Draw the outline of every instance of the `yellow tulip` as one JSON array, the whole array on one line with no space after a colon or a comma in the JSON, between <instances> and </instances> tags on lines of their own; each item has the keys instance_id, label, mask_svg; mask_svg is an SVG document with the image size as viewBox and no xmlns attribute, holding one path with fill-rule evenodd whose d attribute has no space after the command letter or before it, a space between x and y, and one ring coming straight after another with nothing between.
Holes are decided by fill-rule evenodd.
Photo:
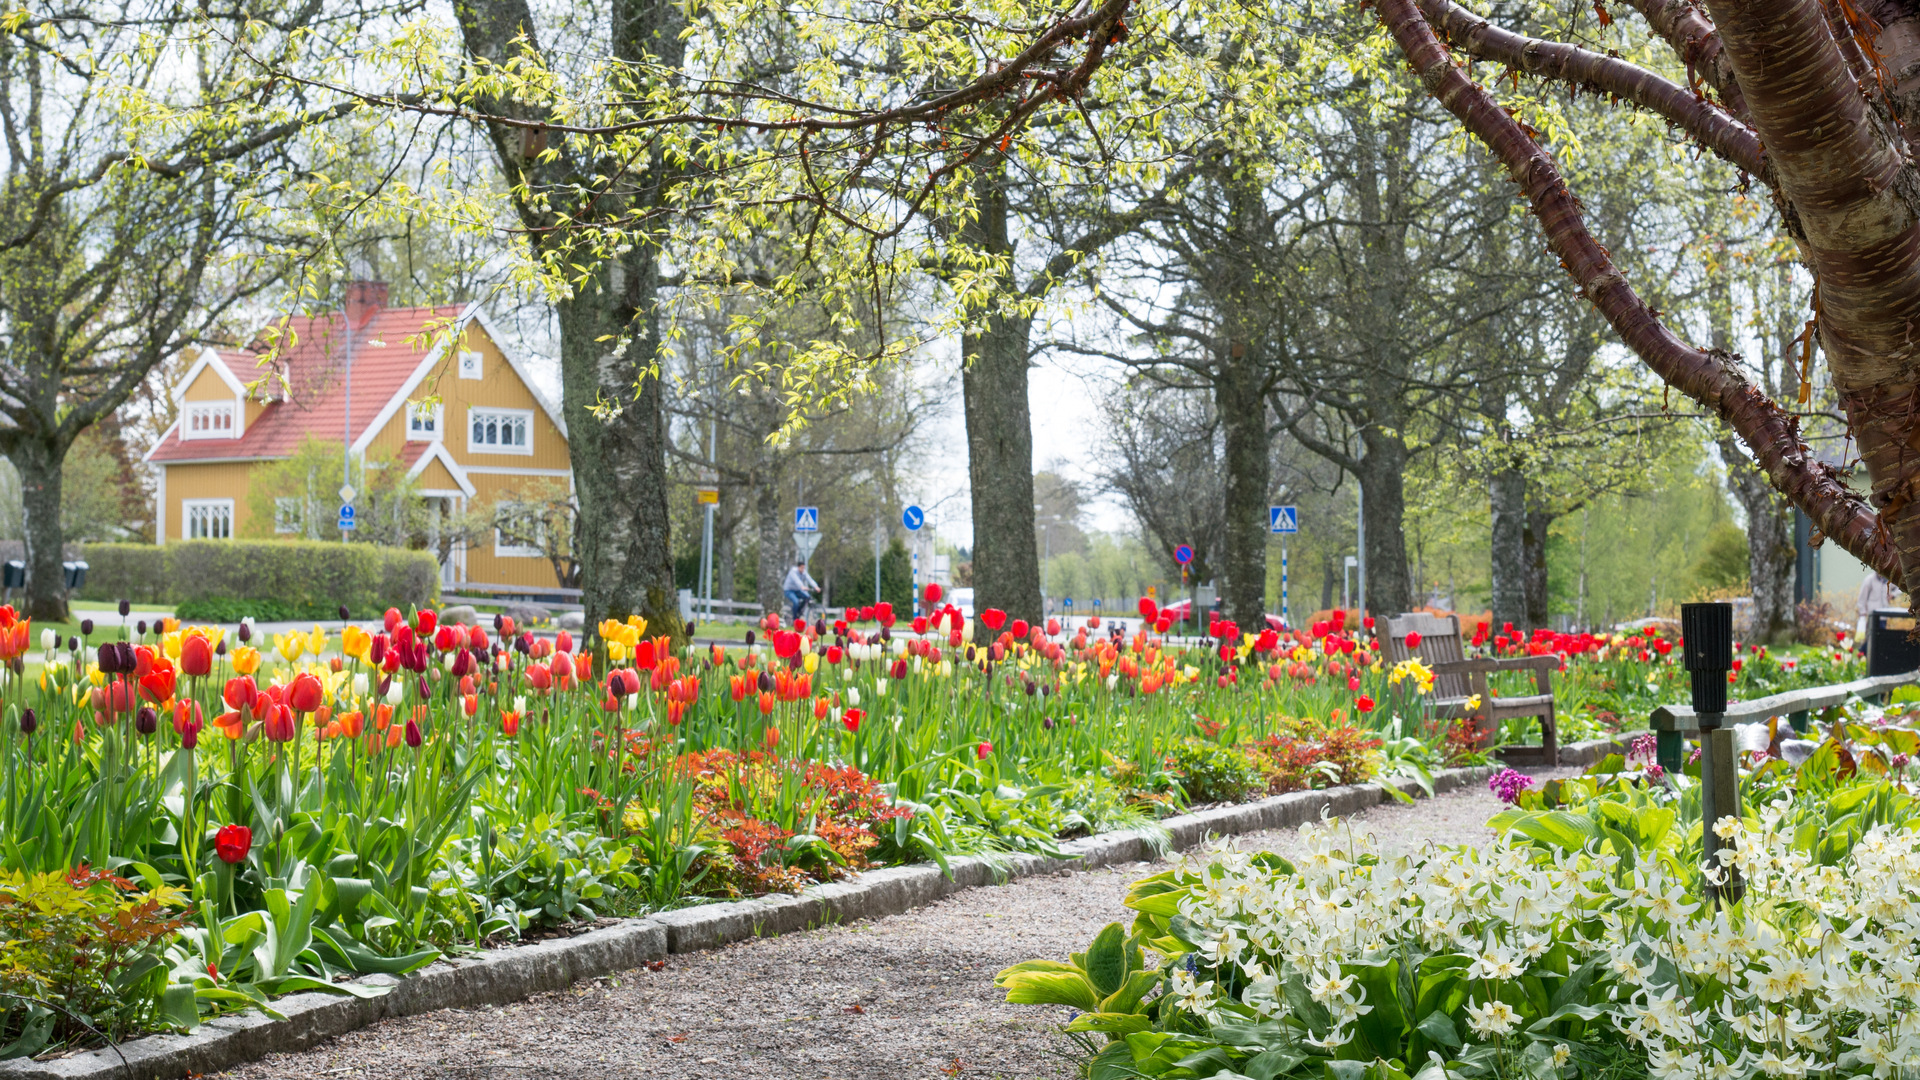
<instances>
[{"instance_id":1,"label":"yellow tulip","mask_svg":"<svg viewBox=\"0 0 1920 1080\"><path fill-rule=\"evenodd\" d=\"M819 656L817 652L808 652L803 661L803 668L806 673L811 674L815 672L818 666Z\"/></svg>"},{"instance_id":2,"label":"yellow tulip","mask_svg":"<svg viewBox=\"0 0 1920 1080\"><path fill-rule=\"evenodd\" d=\"M298 631L294 631L286 634L275 635L274 648L285 659L290 662L296 661L307 649L306 635Z\"/></svg>"},{"instance_id":3,"label":"yellow tulip","mask_svg":"<svg viewBox=\"0 0 1920 1080\"><path fill-rule=\"evenodd\" d=\"M259 650L251 646L241 645L234 649L232 655L232 664L235 671L243 675L252 675L260 668L261 658Z\"/></svg>"},{"instance_id":4,"label":"yellow tulip","mask_svg":"<svg viewBox=\"0 0 1920 1080\"><path fill-rule=\"evenodd\" d=\"M370 663L372 636L368 631L359 627L349 625L342 629L342 650L348 655L365 663Z\"/></svg>"},{"instance_id":5,"label":"yellow tulip","mask_svg":"<svg viewBox=\"0 0 1920 1080\"><path fill-rule=\"evenodd\" d=\"M308 638L308 652L317 657L321 655L327 647L328 636L321 626L315 623Z\"/></svg>"},{"instance_id":6,"label":"yellow tulip","mask_svg":"<svg viewBox=\"0 0 1920 1080\"><path fill-rule=\"evenodd\" d=\"M101 687L105 685L106 679L105 675L97 665L89 665L88 672L88 678L90 683L96 687Z\"/></svg>"}]
</instances>

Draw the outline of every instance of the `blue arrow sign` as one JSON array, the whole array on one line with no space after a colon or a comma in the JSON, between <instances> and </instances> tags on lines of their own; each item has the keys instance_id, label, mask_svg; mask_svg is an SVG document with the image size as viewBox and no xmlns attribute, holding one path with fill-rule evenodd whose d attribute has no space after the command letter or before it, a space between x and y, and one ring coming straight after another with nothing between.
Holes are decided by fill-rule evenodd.
<instances>
[{"instance_id":1,"label":"blue arrow sign","mask_svg":"<svg viewBox=\"0 0 1920 1080\"><path fill-rule=\"evenodd\" d=\"M1063 599L1063 606L1067 609L1071 609L1073 606L1073 601L1071 597L1067 597Z\"/></svg>"},{"instance_id":2,"label":"blue arrow sign","mask_svg":"<svg viewBox=\"0 0 1920 1080\"><path fill-rule=\"evenodd\" d=\"M342 504L339 508L337 526L342 531L351 531L357 527L355 507L351 504Z\"/></svg>"},{"instance_id":3,"label":"blue arrow sign","mask_svg":"<svg viewBox=\"0 0 1920 1080\"><path fill-rule=\"evenodd\" d=\"M1093 607L1097 609L1097 608L1101 607L1102 601L1098 598L1096 598L1091 601Z\"/></svg>"},{"instance_id":4,"label":"blue arrow sign","mask_svg":"<svg viewBox=\"0 0 1920 1080\"><path fill-rule=\"evenodd\" d=\"M1296 506L1270 506L1270 534L1294 534L1298 532L1298 515Z\"/></svg>"},{"instance_id":5,"label":"blue arrow sign","mask_svg":"<svg viewBox=\"0 0 1920 1080\"><path fill-rule=\"evenodd\" d=\"M1174 555L1177 563L1184 565L1190 564L1194 557L1194 552L1191 546L1186 544L1181 544L1175 548Z\"/></svg>"},{"instance_id":6,"label":"blue arrow sign","mask_svg":"<svg viewBox=\"0 0 1920 1080\"><path fill-rule=\"evenodd\" d=\"M925 518L924 510L916 505L908 505L902 513L902 522L905 528L911 531L918 531L923 525Z\"/></svg>"},{"instance_id":7,"label":"blue arrow sign","mask_svg":"<svg viewBox=\"0 0 1920 1080\"><path fill-rule=\"evenodd\" d=\"M795 508L793 529L797 532L819 532L819 513L817 507L804 506Z\"/></svg>"}]
</instances>

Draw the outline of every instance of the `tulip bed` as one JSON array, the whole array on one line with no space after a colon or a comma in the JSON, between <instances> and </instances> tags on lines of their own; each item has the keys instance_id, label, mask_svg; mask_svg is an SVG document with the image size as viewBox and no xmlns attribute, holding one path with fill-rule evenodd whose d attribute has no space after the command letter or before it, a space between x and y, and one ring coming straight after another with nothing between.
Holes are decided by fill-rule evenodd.
<instances>
[{"instance_id":1,"label":"tulip bed","mask_svg":"<svg viewBox=\"0 0 1920 1080\"><path fill-rule=\"evenodd\" d=\"M160 623L33 642L30 624L0 608L0 1046L11 1056L153 1028L188 1029L222 1009L263 1008L290 990L378 994L347 976L414 971L449 951L482 948L544 926L803 887L878 864L1057 850L1069 837L1129 827L1156 835L1155 819L1191 805L1343 783L1426 778L1435 766L1481 759L1475 734L1422 719L1433 673L1417 662L1387 666L1369 629L1334 618L1298 633L1246 633L1217 621L1204 644L1174 644L1146 602L1136 627L1030 625L989 610L972 622L948 606L908 623L882 605L841 623L784 626L770 616L747 646L671 649L639 619L599 624L591 643L529 634L502 617L490 628L440 625L433 612L388 612L381 627L296 632L257 642L250 630ZM1685 678L1658 639L1500 635L1479 650L1566 650L1569 693L1671 696ZM1740 679L1807 677L1755 651Z\"/></svg>"}]
</instances>

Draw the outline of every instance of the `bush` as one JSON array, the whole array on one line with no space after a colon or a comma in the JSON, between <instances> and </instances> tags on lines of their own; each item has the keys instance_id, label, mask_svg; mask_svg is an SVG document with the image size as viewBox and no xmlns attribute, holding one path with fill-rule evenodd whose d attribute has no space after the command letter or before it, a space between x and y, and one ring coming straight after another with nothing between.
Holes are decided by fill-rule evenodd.
<instances>
[{"instance_id":1,"label":"bush","mask_svg":"<svg viewBox=\"0 0 1920 1080\"><path fill-rule=\"evenodd\" d=\"M1260 767L1239 749L1190 738L1175 745L1166 755L1168 769L1178 776L1190 803L1242 802L1251 794L1266 787L1266 779Z\"/></svg>"},{"instance_id":2,"label":"bush","mask_svg":"<svg viewBox=\"0 0 1920 1080\"><path fill-rule=\"evenodd\" d=\"M183 900L177 889L161 888L149 894L123 878L81 866L64 873L0 874L0 1000L0 1040L8 1041L7 1055L34 1054L46 1046L93 1039L95 1031L111 1039L152 1028L160 1017L161 996L169 975L159 956L162 941L181 925L169 908Z\"/></svg>"},{"instance_id":3,"label":"bush","mask_svg":"<svg viewBox=\"0 0 1920 1080\"><path fill-rule=\"evenodd\" d=\"M358 615L372 615L389 606L426 606L438 598L438 565L431 553L372 545L306 541L200 541L177 542L163 546L119 544L88 545L85 554L91 568L80 598L99 601L125 599L148 603L174 603L182 619L232 623L247 614L259 619L334 618L342 604Z\"/></svg>"}]
</instances>

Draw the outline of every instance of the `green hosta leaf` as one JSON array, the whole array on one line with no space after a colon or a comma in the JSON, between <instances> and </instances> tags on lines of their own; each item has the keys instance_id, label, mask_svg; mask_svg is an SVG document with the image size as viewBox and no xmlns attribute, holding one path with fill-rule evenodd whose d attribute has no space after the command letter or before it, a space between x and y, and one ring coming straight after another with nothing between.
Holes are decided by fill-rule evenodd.
<instances>
[{"instance_id":1,"label":"green hosta leaf","mask_svg":"<svg viewBox=\"0 0 1920 1080\"><path fill-rule=\"evenodd\" d=\"M1511 828L1522 835L1534 840L1573 851L1581 850L1591 841L1602 838L1601 828L1586 816L1565 811L1556 810L1524 815L1511 823Z\"/></svg>"},{"instance_id":2,"label":"green hosta leaf","mask_svg":"<svg viewBox=\"0 0 1920 1080\"><path fill-rule=\"evenodd\" d=\"M1102 1001L1100 1011L1112 1013L1131 1013L1136 1011L1141 1000L1162 978L1161 971L1131 971L1119 989Z\"/></svg>"},{"instance_id":3,"label":"green hosta leaf","mask_svg":"<svg viewBox=\"0 0 1920 1080\"><path fill-rule=\"evenodd\" d=\"M162 994L162 1014L166 1022L184 1031L191 1032L199 1026L200 1020L196 986L190 983L176 983L166 986Z\"/></svg>"},{"instance_id":4,"label":"green hosta leaf","mask_svg":"<svg viewBox=\"0 0 1920 1080\"><path fill-rule=\"evenodd\" d=\"M1306 1060L1306 1055L1290 1049L1274 1049L1256 1055L1245 1064L1242 1071L1252 1080L1272 1080L1291 1072Z\"/></svg>"},{"instance_id":5,"label":"green hosta leaf","mask_svg":"<svg viewBox=\"0 0 1920 1080\"><path fill-rule=\"evenodd\" d=\"M1009 977L1024 972L1058 972L1079 973L1080 970L1065 962L1042 959L1034 959L1010 966L997 973L994 981L996 986L1006 986Z\"/></svg>"},{"instance_id":6,"label":"green hosta leaf","mask_svg":"<svg viewBox=\"0 0 1920 1080\"><path fill-rule=\"evenodd\" d=\"M1147 1031L1151 1026L1151 1020L1144 1014L1131 1012L1092 1012L1081 1014L1065 1027L1067 1031L1088 1031L1104 1033L1117 1038L1123 1038L1130 1034Z\"/></svg>"},{"instance_id":7,"label":"green hosta leaf","mask_svg":"<svg viewBox=\"0 0 1920 1080\"><path fill-rule=\"evenodd\" d=\"M1099 1012L1099 999L1089 981L1080 973L1031 971L1014 974L1006 980L1007 1002L1013 1004L1065 1005L1087 1012Z\"/></svg>"},{"instance_id":8,"label":"green hosta leaf","mask_svg":"<svg viewBox=\"0 0 1920 1080\"><path fill-rule=\"evenodd\" d=\"M1107 924L1095 938L1087 953L1086 970L1088 979L1098 994L1103 997L1114 994L1121 988L1126 976L1125 928L1118 922Z\"/></svg>"}]
</instances>

